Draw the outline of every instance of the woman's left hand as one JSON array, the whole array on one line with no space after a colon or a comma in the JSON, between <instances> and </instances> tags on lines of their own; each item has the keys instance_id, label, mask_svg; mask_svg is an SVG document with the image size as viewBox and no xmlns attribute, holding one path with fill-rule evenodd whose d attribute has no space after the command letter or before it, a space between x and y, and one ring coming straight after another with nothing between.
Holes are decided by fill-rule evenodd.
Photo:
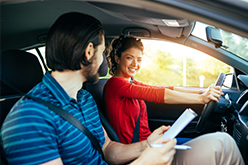
<instances>
[{"instance_id":1,"label":"woman's left hand","mask_svg":"<svg viewBox=\"0 0 248 165\"><path fill-rule=\"evenodd\" d=\"M220 97L220 96L224 94L222 91L220 86L216 86L210 85L212 86L208 87L208 89L204 91L201 95L202 95L203 103L205 104L212 100L213 101L218 102L218 101Z\"/></svg>"}]
</instances>

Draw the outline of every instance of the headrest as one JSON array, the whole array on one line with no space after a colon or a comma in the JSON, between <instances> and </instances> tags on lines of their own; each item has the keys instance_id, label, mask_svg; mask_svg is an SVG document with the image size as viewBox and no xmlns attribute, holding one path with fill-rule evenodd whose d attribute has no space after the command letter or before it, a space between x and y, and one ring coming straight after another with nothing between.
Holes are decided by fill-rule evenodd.
<instances>
[{"instance_id":1,"label":"headrest","mask_svg":"<svg viewBox=\"0 0 248 165\"><path fill-rule=\"evenodd\" d=\"M99 68L98 72L100 77L103 77L107 75L108 69L108 64L105 54L103 54L103 61Z\"/></svg>"},{"instance_id":2,"label":"headrest","mask_svg":"<svg viewBox=\"0 0 248 165\"><path fill-rule=\"evenodd\" d=\"M0 52L0 74L1 72L0 81L0 95L2 96L6 96L10 95L21 94L20 93L12 88L10 87L12 86L24 93L26 93L42 80L43 74L43 72L40 64L38 58L34 55L30 53L24 51L18 50L6 50Z\"/></svg>"}]
</instances>

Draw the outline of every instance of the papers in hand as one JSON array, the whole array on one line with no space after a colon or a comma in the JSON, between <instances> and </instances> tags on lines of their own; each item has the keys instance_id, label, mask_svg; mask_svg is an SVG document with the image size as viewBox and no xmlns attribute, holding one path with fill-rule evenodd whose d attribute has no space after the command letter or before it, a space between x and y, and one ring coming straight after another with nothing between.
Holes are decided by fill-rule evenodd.
<instances>
[{"instance_id":1,"label":"papers in hand","mask_svg":"<svg viewBox=\"0 0 248 165\"><path fill-rule=\"evenodd\" d=\"M186 126L198 115L192 110L193 109L187 108L173 124L169 130L164 133L162 137L166 139L172 139L170 140L174 139Z\"/></svg>"},{"instance_id":2,"label":"papers in hand","mask_svg":"<svg viewBox=\"0 0 248 165\"><path fill-rule=\"evenodd\" d=\"M174 139L187 125L198 115L191 109L189 108L185 110L180 116L173 124L169 130L164 133L162 137L166 139L170 139L170 140ZM186 150L191 149L191 147L186 145L176 145L175 144L174 149L182 150ZM159 143L161 144L154 143L150 145L152 146L150 147L160 147L164 145L165 144Z\"/></svg>"}]
</instances>

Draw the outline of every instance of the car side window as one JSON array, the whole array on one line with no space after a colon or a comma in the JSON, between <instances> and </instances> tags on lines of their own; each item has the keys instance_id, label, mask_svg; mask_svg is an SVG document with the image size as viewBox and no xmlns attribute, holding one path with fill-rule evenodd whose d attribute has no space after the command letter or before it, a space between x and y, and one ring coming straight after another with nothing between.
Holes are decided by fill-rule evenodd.
<instances>
[{"instance_id":1,"label":"car side window","mask_svg":"<svg viewBox=\"0 0 248 165\"><path fill-rule=\"evenodd\" d=\"M144 53L142 61L141 69L134 78L139 81L149 84L158 85L169 85L189 87L207 87L214 83L218 77L219 73L231 73L233 69L228 65L204 53L194 49L178 44L170 42L150 40L142 40L144 47Z\"/></svg>"},{"instance_id":2,"label":"car side window","mask_svg":"<svg viewBox=\"0 0 248 165\"><path fill-rule=\"evenodd\" d=\"M27 50L26 51L31 53L35 55L36 57L37 55L37 59L38 58L43 70L43 73L47 72L46 71L45 66L47 69L46 65L45 54L45 46L41 46L43 47L38 47L38 51L39 51L42 57L39 56L39 53L38 53L36 48L31 49ZM41 58L43 58L44 63L43 63Z\"/></svg>"}]
</instances>

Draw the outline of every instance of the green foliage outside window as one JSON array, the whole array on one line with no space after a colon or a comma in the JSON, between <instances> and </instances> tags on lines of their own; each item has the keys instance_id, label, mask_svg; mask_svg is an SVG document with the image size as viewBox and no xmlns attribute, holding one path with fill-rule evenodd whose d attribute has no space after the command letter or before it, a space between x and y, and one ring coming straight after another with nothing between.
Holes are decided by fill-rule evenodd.
<instances>
[{"instance_id":1,"label":"green foliage outside window","mask_svg":"<svg viewBox=\"0 0 248 165\"><path fill-rule=\"evenodd\" d=\"M227 50L228 50L234 53L240 57L248 61L248 39L246 38L244 38L235 34L231 33L221 30L222 40L223 38L223 43L226 47L227 45Z\"/></svg>"},{"instance_id":2,"label":"green foliage outside window","mask_svg":"<svg viewBox=\"0 0 248 165\"><path fill-rule=\"evenodd\" d=\"M160 50L158 47L155 52L153 49L153 44L150 42L159 42L157 41L143 41L145 48L145 53L143 57L143 65L138 73L135 77L136 80L149 84L160 85L188 86L193 87L200 87L200 76L205 76L203 87L207 87L214 84L220 72L228 73L231 71L229 66L224 63L196 50L194 51L190 48L185 48L185 46L177 44L174 44L176 48L174 51L170 51L171 43L163 42ZM166 52L166 46L169 49ZM186 76L183 75L186 73Z\"/></svg>"}]
</instances>

